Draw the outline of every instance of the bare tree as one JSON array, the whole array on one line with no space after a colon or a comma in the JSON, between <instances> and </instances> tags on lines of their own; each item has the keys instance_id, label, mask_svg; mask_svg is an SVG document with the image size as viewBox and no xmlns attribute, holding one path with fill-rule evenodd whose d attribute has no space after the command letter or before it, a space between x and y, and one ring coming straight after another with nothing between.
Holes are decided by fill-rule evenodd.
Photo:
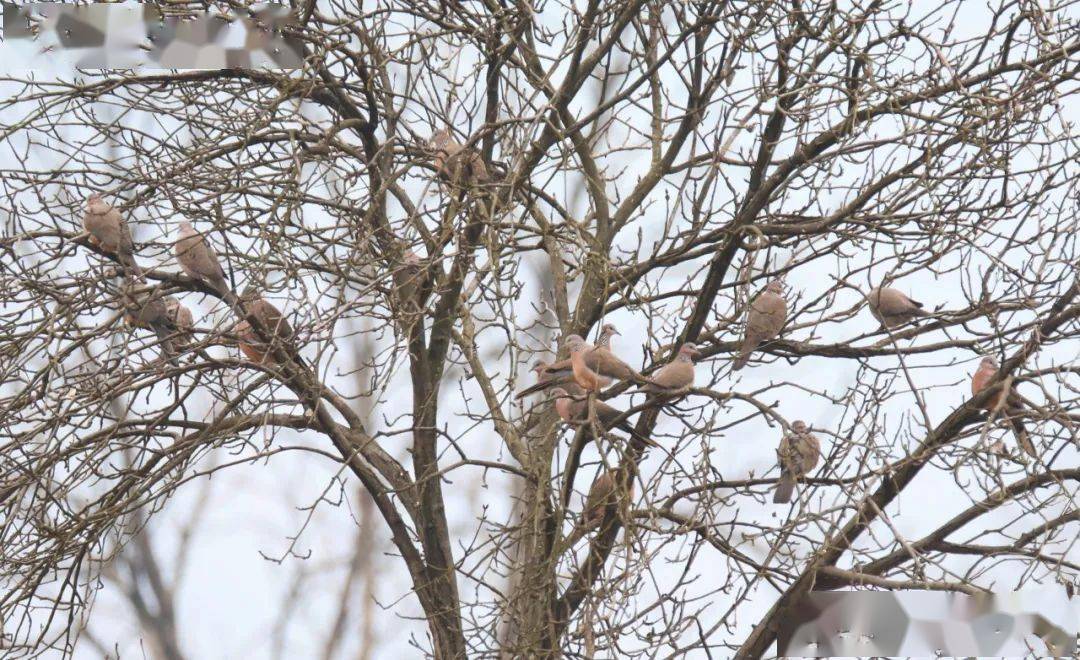
<instances>
[{"instance_id":1,"label":"bare tree","mask_svg":"<svg viewBox=\"0 0 1080 660\"><path fill-rule=\"evenodd\" d=\"M380 570L407 578L427 634L409 642L434 658L587 656L768 655L788 607L808 590L848 587L982 591L1011 584L1077 582L1078 378L1077 138L1073 122L1080 65L1075 2L995 0L988 9L963 2L601 2L544 4L387 2L369 10L334 1L295 5L307 63L301 71L84 72L68 81L5 78L3 276L0 610L10 652L70 651L100 574L176 490L219 470L255 470L269 456L300 452L334 461L394 546ZM565 359L552 340L590 333L606 321L622 330L612 349L648 379L688 342L700 349L693 388L645 395L624 380L589 398L587 419L564 424L543 394L516 400L535 358ZM140 296L174 295L196 313L193 340L170 362L171 337L124 325L124 295ZM822 461L797 483L792 505L773 505L779 440L798 418L821 440ZM779 279L788 311L780 336L757 347L742 371L731 370L753 298ZM115 205L133 229L137 270L89 239L79 223L91 192ZM181 273L171 254L180 221L190 221L222 258L228 290ZM923 304L924 316L881 328L866 308L866 294L887 285ZM617 397L634 433L601 426L595 403ZM616 496L601 511L584 511L592 480L610 473ZM985 354L1001 362L974 396L970 377ZM352 616L344 609L326 630L325 658L340 653L335 633ZM289 322L253 313L249 284ZM1024 452L1013 434L1027 434L1034 453ZM335 597L351 603L351 576Z\"/></svg>"}]
</instances>

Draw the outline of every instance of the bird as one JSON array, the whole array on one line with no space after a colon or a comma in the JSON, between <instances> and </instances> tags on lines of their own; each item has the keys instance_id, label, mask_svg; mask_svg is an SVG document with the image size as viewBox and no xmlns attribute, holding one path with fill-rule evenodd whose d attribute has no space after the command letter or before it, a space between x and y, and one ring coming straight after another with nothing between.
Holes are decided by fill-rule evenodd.
<instances>
[{"instance_id":1,"label":"bird","mask_svg":"<svg viewBox=\"0 0 1080 660\"><path fill-rule=\"evenodd\" d=\"M167 296L164 300L166 314L169 321L176 330L177 335L174 341L175 345L180 351L190 343L194 326L194 320L193 315L190 309L173 296Z\"/></svg>"},{"instance_id":2,"label":"bird","mask_svg":"<svg viewBox=\"0 0 1080 660\"><path fill-rule=\"evenodd\" d=\"M930 316L929 312L925 311L923 303L914 300L898 290L890 287L878 287L873 289L865 296L872 314L879 322L883 328L892 328L900 326L917 317Z\"/></svg>"},{"instance_id":3,"label":"bird","mask_svg":"<svg viewBox=\"0 0 1080 660\"><path fill-rule=\"evenodd\" d=\"M554 407L562 420L568 423L575 424L587 423L589 419L589 401L584 397L584 393L575 395L562 387L556 387L551 390L551 394L555 399ZM639 434L624 416L624 412L602 401L594 400L593 405L597 421L604 431L614 428L621 430L642 441L649 445L655 444L651 439L645 438Z\"/></svg>"},{"instance_id":4,"label":"bird","mask_svg":"<svg viewBox=\"0 0 1080 660\"><path fill-rule=\"evenodd\" d=\"M194 229L189 221L181 221L179 231L179 237L175 244L175 255L179 264L184 272L191 277L199 280L208 284L218 292L222 294L226 293L229 289L224 271L218 259L216 252L203 235Z\"/></svg>"},{"instance_id":5,"label":"bird","mask_svg":"<svg viewBox=\"0 0 1080 660\"><path fill-rule=\"evenodd\" d=\"M594 481L587 496L584 509L584 523L588 526L594 525L602 521L605 513L608 509L617 505L619 501L619 474L617 470L613 469L598 476ZM627 487L627 498L633 498L633 482L628 482Z\"/></svg>"},{"instance_id":6,"label":"bird","mask_svg":"<svg viewBox=\"0 0 1080 660\"><path fill-rule=\"evenodd\" d=\"M282 362L274 356L274 348L282 348L284 344L292 341L295 333L288 321L277 307L263 298L255 285L248 285L239 298L241 309L250 317L254 317L262 328L258 330L245 318L237 323L234 330L238 340L239 347L246 357L258 364ZM270 342L264 341L265 336Z\"/></svg>"},{"instance_id":7,"label":"bird","mask_svg":"<svg viewBox=\"0 0 1080 660\"><path fill-rule=\"evenodd\" d=\"M423 272L420 257L410 249L403 252L401 265L393 270L392 275L395 300L402 325L407 328L411 326L420 311L419 301L420 287L422 283Z\"/></svg>"},{"instance_id":8,"label":"bird","mask_svg":"<svg viewBox=\"0 0 1080 660\"><path fill-rule=\"evenodd\" d=\"M119 211L103 200L100 195L95 193L87 198L82 223L84 228L90 235L90 241L98 247L115 255L119 262L134 275L140 275L140 270L134 258L134 246L129 227Z\"/></svg>"},{"instance_id":9,"label":"bird","mask_svg":"<svg viewBox=\"0 0 1080 660\"><path fill-rule=\"evenodd\" d=\"M781 470L781 476L774 493L773 503L785 503L790 501L797 480L803 477L816 467L820 459L820 442L817 437L810 433L806 424L802 420L797 420L792 423L792 433L783 435L777 453Z\"/></svg>"},{"instance_id":10,"label":"bird","mask_svg":"<svg viewBox=\"0 0 1080 660\"><path fill-rule=\"evenodd\" d=\"M490 179L489 173L481 155L471 148L466 147L456 141L452 136L449 130L443 129L434 134L430 139L429 145L435 152L433 163L440 179L456 187L463 187L487 183Z\"/></svg>"},{"instance_id":11,"label":"bird","mask_svg":"<svg viewBox=\"0 0 1080 660\"><path fill-rule=\"evenodd\" d=\"M603 325L594 345L597 348L605 348L610 350L611 346L611 338L615 335L622 335L614 324L608 323Z\"/></svg>"},{"instance_id":12,"label":"bird","mask_svg":"<svg viewBox=\"0 0 1080 660\"><path fill-rule=\"evenodd\" d=\"M1002 410L1006 421L1011 426L1018 443L1025 452L1034 457L1037 453L1035 448L1025 427L1019 416L1021 405L1019 398L1010 386L1008 391L1003 390L983 404L982 409L989 411ZM981 361L979 366L972 376L971 387L972 396L976 395L987 387L999 370L999 364L992 356L986 356Z\"/></svg>"},{"instance_id":13,"label":"bird","mask_svg":"<svg viewBox=\"0 0 1080 660\"><path fill-rule=\"evenodd\" d=\"M742 344L733 365L735 371L742 369L746 364L751 353L760 345L777 337L787 321L787 308L781 280L772 280L766 287L752 302L748 311Z\"/></svg>"},{"instance_id":14,"label":"bird","mask_svg":"<svg viewBox=\"0 0 1080 660\"><path fill-rule=\"evenodd\" d=\"M672 393L691 387L694 382L694 358L700 356L700 350L692 343L686 343L681 346L673 359L654 374L641 389L646 392L655 394Z\"/></svg>"},{"instance_id":15,"label":"bird","mask_svg":"<svg viewBox=\"0 0 1080 660\"><path fill-rule=\"evenodd\" d=\"M530 369L537 374L537 382L517 393L515 398L520 399L530 394L546 390L559 385L574 394L580 394L586 392L575 383L569 358L555 363L550 363L543 360L537 360ZM600 381L610 385L611 379L602 377Z\"/></svg>"},{"instance_id":16,"label":"bird","mask_svg":"<svg viewBox=\"0 0 1080 660\"><path fill-rule=\"evenodd\" d=\"M602 328L595 345L583 355L584 364L600 375L619 381L633 381L639 383L646 383L647 381L640 373L615 355L610 348L612 336L621 334L613 324L605 324Z\"/></svg>"},{"instance_id":17,"label":"bird","mask_svg":"<svg viewBox=\"0 0 1080 660\"><path fill-rule=\"evenodd\" d=\"M170 313L167 301L159 293L152 291L139 293L135 291L135 285L125 286L121 297L124 308L124 320L133 327L151 330L155 333L161 345L164 356L173 366L177 365L176 354L178 347L175 341L182 330L178 326L174 320L174 315Z\"/></svg>"},{"instance_id":18,"label":"bird","mask_svg":"<svg viewBox=\"0 0 1080 660\"><path fill-rule=\"evenodd\" d=\"M611 336L620 334L613 324L606 324L602 327L595 346L587 342L579 335L569 335L564 342L564 346L569 349L572 343L576 345L580 341L583 365L598 376L600 389L608 386L615 380L630 380L643 384L649 382L646 378L612 353L610 349ZM555 386L564 386L575 381L573 374L573 351L571 357L551 364L546 364L542 372L538 372L538 382L519 392L515 397L519 399L530 394L548 389Z\"/></svg>"},{"instance_id":19,"label":"bird","mask_svg":"<svg viewBox=\"0 0 1080 660\"><path fill-rule=\"evenodd\" d=\"M597 392L606 386L602 376L592 369L585 361L585 354L593 349L580 335L569 335L565 342L565 346L569 351L573 379L576 384L586 391Z\"/></svg>"},{"instance_id":20,"label":"bird","mask_svg":"<svg viewBox=\"0 0 1080 660\"><path fill-rule=\"evenodd\" d=\"M586 392L573 381L572 369L555 370L550 362L538 358L529 369L536 374L537 383L533 387L544 389L559 386L572 395L580 395ZM518 393L518 398L522 397L526 392Z\"/></svg>"}]
</instances>

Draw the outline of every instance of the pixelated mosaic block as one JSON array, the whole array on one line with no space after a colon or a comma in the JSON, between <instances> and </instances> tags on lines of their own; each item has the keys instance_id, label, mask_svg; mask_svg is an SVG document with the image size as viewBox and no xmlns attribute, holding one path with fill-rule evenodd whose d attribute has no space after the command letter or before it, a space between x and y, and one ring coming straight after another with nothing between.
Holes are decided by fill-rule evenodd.
<instances>
[{"instance_id":1,"label":"pixelated mosaic block","mask_svg":"<svg viewBox=\"0 0 1080 660\"><path fill-rule=\"evenodd\" d=\"M245 15L224 14L216 11L172 6L165 10L158 6L134 3L98 3L79 5L55 3L33 3L18 5L4 2L4 66L10 70L74 68L199 69L250 68L295 69L303 66L303 44L292 32L293 16L289 8L281 5L253 5Z\"/></svg>"}]
</instances>

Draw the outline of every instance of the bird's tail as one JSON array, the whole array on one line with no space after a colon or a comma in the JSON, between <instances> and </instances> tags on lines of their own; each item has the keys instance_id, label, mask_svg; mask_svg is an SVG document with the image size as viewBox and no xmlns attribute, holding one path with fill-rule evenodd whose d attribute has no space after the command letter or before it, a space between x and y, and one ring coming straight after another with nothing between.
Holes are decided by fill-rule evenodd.
<instances>
[{"instance_id":1,"label":"bird's tail","mask_svg":"<svg viewBox=\"0 0 1080 660\"><path fill-rule=\"evenodd\" d=\"M661 446L657 442L646 436L638 432L628 423L624 423L619 426L619 428L629 434L633 438L644 445L650 447L657 447Z\"/></svg>"},{"instance_id":2,"label":"bird's tail","mask_svg":"<svg viewBox=\"0 0 1080 660\"><path fill-rule=\"evenodd\" d=\"M785 503L790 502L795 486L795 478L789 473L783 473L775 489L773 500L774 503Z\"/></svg>"},{"instance_id":3,"label":"bird's tail","mask_svg":"<svg viewBox=\"0 0 1080 660\"><path fill-rule=\"evenodd\" d=\"M750 355L757 346L759 342L755 339L751 338L746 338L741 345L738 354L733 363L732 367L733 371L741 370L748 362Z\"/></svg>"},{"instance_id":4,"label":"bird's tail","mask_svg":"<svg viewBox=\"0 0 1080 660\"><path fill-rule=\"evenodd\" d=\"M177 350L172 338L172 330L158 323L154 323L152 328L160 343L163 358L172 366L179 366L177 355Z\"/></svg>"},{"instance_id":5,"label":"bird's tail","mask_svg":"<svg viewBox=\"0 0 1080 660\"><path fill-rule=\"evenodd\" d=\"M143 279L143 271L135 259L133 254L123 250L119 250L116 255L126 274L133 279L138 280Z\"/></svg>"},{"instance_id":6,"label":"bird's tail","mask_svg":"<svg viewBox=\"0 0 1080 660\"><path fill-rule=\"evenodd\" d=\"M1036 449L1023 423L1019 418L1015 416L1018 411L1009 411L1008 423L1009 423L1020 447L1031 457L1036 457L1037 453Z\"/></svg>"},{"instance_id":7,"label":"bird's tail","mask_svg":"<svg viewBox=\"0 0 1080 660\"><path fill-rule=\"evenodd\" d=\"M537 383L526 388L518 392L515 396L516 399L521 399L530 394L542 391L556 384L552 382L544 382L542 383Z\"/></svg>"}]
</instances>

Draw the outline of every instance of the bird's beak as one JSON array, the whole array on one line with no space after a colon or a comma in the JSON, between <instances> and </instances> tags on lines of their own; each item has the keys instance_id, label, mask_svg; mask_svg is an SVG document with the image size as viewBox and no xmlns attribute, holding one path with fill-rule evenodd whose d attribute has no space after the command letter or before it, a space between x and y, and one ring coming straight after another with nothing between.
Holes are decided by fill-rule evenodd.
<instances>
[{"instance_id":1,"label":"bird's beak","mask_svg":"<svg viewBox=\"0 0 1080 660\"><path fill-rule=\"evenodd\" d=\"M693 358L699 358L703 355L702 354L700 350L696 348L692 348L690 353Z\"/></svg>"},{"instance_id":2,"label":"bird's beak","mask_svg":"<svg viewBox=\"0 0 1080 660\"><path fill-rule=\"evenodd\" d=\"M621 336L621 332L620 332L616 329L612 328L612 333L615 335Z\"/></svg>"}]
</instances>

